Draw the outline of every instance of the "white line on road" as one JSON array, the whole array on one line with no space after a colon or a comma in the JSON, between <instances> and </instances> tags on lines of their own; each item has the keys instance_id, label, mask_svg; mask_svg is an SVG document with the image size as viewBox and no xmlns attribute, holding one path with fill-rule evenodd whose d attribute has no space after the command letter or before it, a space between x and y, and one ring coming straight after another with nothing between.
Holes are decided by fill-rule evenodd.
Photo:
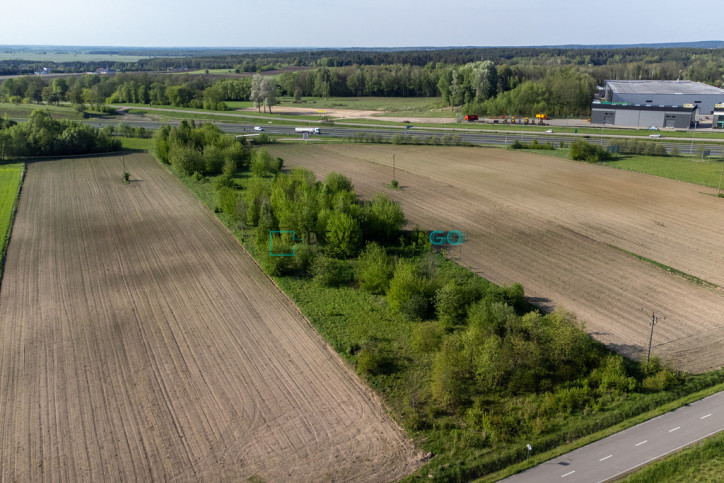
<instances>
[{"instance_id":1,"label":"white line on road","mask_svg":"<svg viewBox=\"0 0 724 483\"><path fill-rule=\"evenodd\" d=\"M603 461L612 457L612 455L609 455L605 457L599 460L599 461Z\"/></svg>"},{"instance_id":2,"label":"white line on road","mask_svg":"<svg viewBox=\"0 0 724 483\"><path fill-rule=\"evenodd\" d=\"M681 426L674 428L670 430L669 429L669 433L673 432L681 428L679 427Z\"/></svg>"},{"instance_id":3,"label":"white line on road","mask_svg":"<svg viewBox=\"0 0 724 483\"><path fill-rule=\"evenodd\" d=\"M704 419L709 417L713 414L710 413L706 415L701 417L700 419Z\"/></svg>"},{"instance_id":4,"label":"white line on road","mask_svg":"<svg viewBox=\"0 0 724 483\"><path fill-rule=\"evenodd\" d=\"M644 441L638 443L634 446L639 446L643 444L647 443L648 440L644 440Z\"/></svg>"},{"instance_id":5,"label":"white line on road","mask_svg":"<svg viewBox=\"0 0 724 483\"><path fill-rule=\"evenodd\" d=\"M575 471L574 469L573 471L571 471L561 476L562 478L572 474L576 472Z\"/></svg>"}]
</instances>

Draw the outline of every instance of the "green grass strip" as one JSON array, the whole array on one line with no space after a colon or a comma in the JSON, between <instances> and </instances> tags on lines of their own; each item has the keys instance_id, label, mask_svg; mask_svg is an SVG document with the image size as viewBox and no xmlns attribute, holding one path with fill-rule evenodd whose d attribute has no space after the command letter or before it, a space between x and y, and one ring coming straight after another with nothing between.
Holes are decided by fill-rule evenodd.
<instances>
[{"instance_id":1,"label":"green grass strip","mask_svg":"<svg viewBox=\"0 0 724 483\"><path fill-rule=\"evenodd\" d=\"M25 171L25 164L12 164L0 166L0 271L0 284L4 270L5 256L10 238L20 192Z\"/></svg>"},{"instance_id":2,"label":"green grass strip","mask_svg":"<svg viewBox=\"0 0 724 483\"><path fill-rule=\"evenodd\" d=\"M655 266L661 269L679 276L689 281L706 287L715 288L720 288L719 286L711 282L702 279L674 268L639 255L616 246L611 244L607 244L608 246Z\"/></svg>"}]
</instances>

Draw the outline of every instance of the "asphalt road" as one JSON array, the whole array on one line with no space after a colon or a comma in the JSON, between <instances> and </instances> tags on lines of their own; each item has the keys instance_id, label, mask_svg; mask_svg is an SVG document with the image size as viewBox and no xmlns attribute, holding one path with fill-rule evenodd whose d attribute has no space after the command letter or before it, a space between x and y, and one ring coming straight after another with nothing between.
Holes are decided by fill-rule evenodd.
<instances>
[{"instance_id":1,"label":"asphalt road","mask_svg":"<svg viewBox=\"0 0 724 483\"><path fill-rule=\"evenodd\" d=\"M680 408L546 462L502 481L519 483L528 482L534 483L549 482L565 483L584 482L602 482L610 480L661 457L716 433L724 430L724 391Z\"/></svg>"},{"instance_id":2,"label":"asphalt road","mask_svg":"<svg viewBox=\"0 0 724 483\"><path fill-rule=\"evenodd\" d=\"M366 125L344 127L338 126L320 126L321 135L312 135L312 137L335 137L339 138L350 137L360 133L379 136L383 139L389 139L398 134L424 138L429 136L436 137L447 135L459 135L463 142L479 145L512 145L516 140L528 144L534 139L543 144L549 142L558 147L562 141L567 145L578 139L584 139L592 143L604 146L615 144L617 139L627 136L618 136L576 135L519 131L491 132L453 130L449 128L412 128ZM260 134L254 130L254 126L262 126L265 133L288 135L302 137L294 132L295 126L266 124L230 123L215 123L223 132L239 134ZM709 150L712 156L724 155L724 144L713 141L693 140L681 139L678 143L663 139L655 140L664 145L669 152L676 145L682 154L696 153L701 148ZM148 129L157 129L163 124L178 125L180 121L158 122L160 121L92 120L83 121L95 127L102 127L109 124L114 125L123 122L134 127L144 127ZM299 126L309 127L307 122L300 121Z\"/></svg>"}]
</instances>

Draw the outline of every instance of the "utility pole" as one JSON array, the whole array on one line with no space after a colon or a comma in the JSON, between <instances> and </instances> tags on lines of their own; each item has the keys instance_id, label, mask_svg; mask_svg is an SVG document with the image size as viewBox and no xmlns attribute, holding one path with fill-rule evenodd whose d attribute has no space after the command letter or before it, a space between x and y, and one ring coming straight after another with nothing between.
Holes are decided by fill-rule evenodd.
<instances>
[{"instance_id":1,"label":"utility pole","mask_svg":"<svg viewBox=\"0 0 724 483\"><path fill-rule=\"evenodd\" d=\"M722 170L721 170L719 183L717 196L720 196L721 194L722 176L724 176L724 157L723 155L722 162Z\"/></svg>"},{"instance_id":2,"label":"utility pole","mask_svg":"<svg viewBox=\"0 0 724 483\"><path fill-rule=\"evenodd\" d=\"M698 120L695 124L694 130L692 130L692 139L690 149L690 155L694 154L693 153L694 136L696 128L698 125Z\"/></svg>"},{"instance_id":3,"label":"utility pole","mask_svg":"<svg viewBox=\"0 0 724 483\"><path fill-rule=\"evenodd\" d=\"M647 357L646 361L647 365L649 364L650 360L650 356L652 344L654 330L654 326L657 324L660 317L655 315L655 312L652 312L651 317L651 326L650 337L648 347Z\"/></svg>"},{"instance_id":4,"label":"utility pole","mask_svg":"<svg viewBox=\"0 0 724 483\"><path fill-rule=\"evenodd\" d=\"M396 179L395 159L395 154L393 154L393 179L392 177L393 181Z\"/></svg>"}]
</instances>

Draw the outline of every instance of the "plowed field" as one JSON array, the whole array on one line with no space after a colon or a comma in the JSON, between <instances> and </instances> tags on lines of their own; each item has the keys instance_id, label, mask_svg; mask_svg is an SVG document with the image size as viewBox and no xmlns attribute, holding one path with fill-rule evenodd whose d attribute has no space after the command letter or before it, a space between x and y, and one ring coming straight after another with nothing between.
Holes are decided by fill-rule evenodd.
<instances>
[{"instance_id":1,"label":"plowed field","mask_svg":"<svg viewBox=\"0 0 724 483\"><path fill-rule=\"evenodd\" d=\"M381 190L402 204L410 224L429 230L461 230L467 237L462 247L451 250L452 255L487 279L499 284L522 283L531 301L548 310L560 305L578 315L593 336L627 356L640 357L648 344L652 311L663 317L655 328L653 352L679 368L699 373L724 365L724 289L692 282L622 251L628 251L707 281L724 288L724 201L710 195L716 190L671 180L533 154L489 149L400 146L319 145L315 146L275 146L270 152L283 158L286 166L305 166L322 176L332 170L350 176L358 193L366 198ZM396 155L397 178L404 189L396 191L384 187L392 178L392 154Z\"/></svg>"},{"instance_id":2,"label":"plowed field","mask_svg":"<svg viewBox=\"0 0 724 483\"><path fill-rule=\"evenodd\" d=\"M0 299L0 481L218 480L239 481L255 475L267 481L394 480L418 467L418 453L371 393L321 339L291 303L246 255L226 229L164 168L146 154L125 157L132 183L121 184L121 158L91 158L29 163L9 250Z\"/></svg>"}]
</instances>

